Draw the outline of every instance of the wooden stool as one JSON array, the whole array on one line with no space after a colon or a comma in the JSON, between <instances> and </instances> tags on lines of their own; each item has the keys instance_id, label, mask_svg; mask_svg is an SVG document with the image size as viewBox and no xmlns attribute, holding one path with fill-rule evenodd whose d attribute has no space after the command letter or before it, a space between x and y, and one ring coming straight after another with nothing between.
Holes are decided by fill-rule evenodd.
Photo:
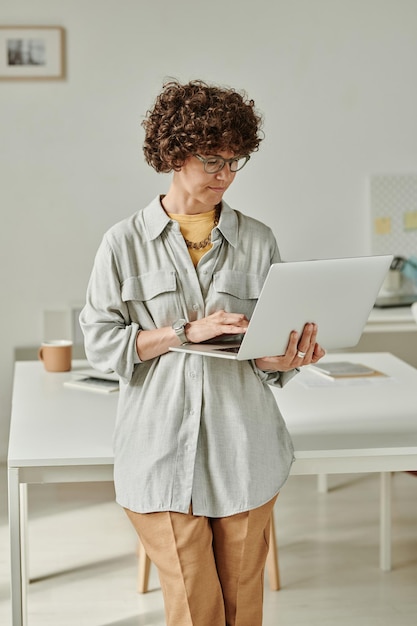
<instances>
[{"instance_id":1,"label":"wooden stool","mask_svg":"<svg viewBox=\"0 0 417 626\"><path fill-rule=\"evenodd\" d=\"M268 576L270 589L273 591L280 589L280 580L278 558L278 548L276 538L274 519L274 514L272 511L271 519L270 538L269 551L267 556L266 565ZM148 588L151 562L145 551L141 542L139 540L138 551L138 593L146 593Z\"/></svg>"}]
</instances>

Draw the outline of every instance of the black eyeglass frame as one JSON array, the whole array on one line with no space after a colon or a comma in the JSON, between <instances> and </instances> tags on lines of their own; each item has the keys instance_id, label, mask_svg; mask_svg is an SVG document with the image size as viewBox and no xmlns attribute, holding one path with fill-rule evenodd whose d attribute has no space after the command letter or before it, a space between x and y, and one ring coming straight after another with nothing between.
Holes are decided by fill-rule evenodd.
<instances>
[{"instance_id":1,"label":"black eyeglass frame","mask_svg":"<svg viewBox=\"0 0 417 626\"><path fill-rule=\"evenodd\" d=\"M226 159L218 155L213 155L209 157L205 158L198 154L194 154L195 157L203 163L205 173L214 174L220 172L224 167L224 166L229 163L230 171L234 173L241 170L247 163L251 159L250 155L244 155L237 157ZM213 171L208 171L206 167L207 163L213 160L217 160L222 162L220 166L217 170ZM241 159L245 159L242 165L234 170L231 164L239 162Z\"/></svg>"}]
</instances>

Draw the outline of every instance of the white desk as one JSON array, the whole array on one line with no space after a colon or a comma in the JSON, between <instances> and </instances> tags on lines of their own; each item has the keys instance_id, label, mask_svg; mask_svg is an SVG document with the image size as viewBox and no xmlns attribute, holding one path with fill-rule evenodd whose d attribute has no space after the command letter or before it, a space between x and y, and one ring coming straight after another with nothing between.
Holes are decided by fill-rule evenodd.
<instances>
[{"instance_id":1,"label":"white desk","mask_svg":"<svg viewBox=\"0 0 417 626\"><path fill-rule=\"evenodd\" d=\"M347 387L303 387L301 374L282 390L277 390L276 394L295 444L296 460L292 469L292 474L313 474L382 472L381 511L381 568L390 569L390 471L417 469L417 370L386 353L370 354L332 354L328 360L352 358L384 371L394 378L379 386ZM25 495L27 483L102 481L112 480L113 459L111 439L118 394L103 395L64 387L63 383L71 374L47 374L39 362L16 363L8 463L11 559L12 626L26 625L25 526L26 522ZM74 368L82 366L82 362L74 362Z\"/></svg>"},{"instance_id":2,"label":"white desk","mask_svg":"<svg viewBox=\"0 0 417 626\"><path fill-rule=\"evenodd\" d=\"M406 362L417 368L417 324L414 319L411 312L411 307L395 307L384 309L374 308L371 312L361 338L357 346L347 351L356 353L359 352L365 353L374 352L391 352Z\"/></svg>"},{"instance_id":3,"label":"white desk","mask_svg":"<svg viewBox=\"0 0 417 626\"><path fill-rule=\"evenodd\" d=\"M371 312L364 330L364 333L376 333L381 332L385 333L408 332L417 332L417 324L411 312L411 307L405 307L381 308L374 308Z\"/></svg>"},{"instance_id":4,"label":"white desk","mask_svg":"<svg viewBox=\"0 0 417 626\"><path fill-rule=\"evenodd\" d=\"M9 516L10 529L12 622L13 626L26 625L26 561L25 557L26 537L26 485L30 483L51 483L109 481L113 480L113 455L111 442L117 403L117 394L102 394L65 388L62 383L70 377L70 373L50 374L45 372L42 364L38 362L18 362L15 368L8 460ZM74 361L73 368L85 366L85 362Z\"/></svg>"}]
</instances>

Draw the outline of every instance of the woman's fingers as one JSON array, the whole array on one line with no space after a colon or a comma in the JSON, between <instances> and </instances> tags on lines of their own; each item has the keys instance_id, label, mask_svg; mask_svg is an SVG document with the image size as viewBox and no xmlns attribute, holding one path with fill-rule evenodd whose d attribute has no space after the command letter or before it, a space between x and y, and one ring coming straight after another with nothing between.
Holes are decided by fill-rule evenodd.
<instances>
[{"instance_id":1,"label":"woman's fingers","mask_svg":"<svg viewBox=\"0 0 417 626\"><path fill-rule=\"evenodd\" d=\"M291 332L285 354L273 357L266 357L255 360L260 369L282 371L287 371L305 365L316 362L325 355L325 350L316 342L318 330L317 324L312 323L306 323L300 336L295 330Z\"/></svg>"}]
</instances>

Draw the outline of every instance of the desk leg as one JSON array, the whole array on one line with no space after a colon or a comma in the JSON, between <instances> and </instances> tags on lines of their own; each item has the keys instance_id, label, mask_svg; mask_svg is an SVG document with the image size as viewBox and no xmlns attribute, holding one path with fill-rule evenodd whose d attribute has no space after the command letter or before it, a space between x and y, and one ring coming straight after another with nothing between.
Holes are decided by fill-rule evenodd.
<instances>
[{"instance_id":1,"label":"desk leg","mask_svg":"<svg viewBox=\"0 0 417 626\"><path fill-rule=\"evenodd\" d=\"M29 583L28 552L28 487L27 483L20 483L20 519L21 553L22 575L23 593L25 594Z\"/></svg>"},{"instance_id":2,"label":"desk leg","mask_svg":"<svg viewBox=\"0 0 417 626\"><path fill-rule=\"evenodd\" d=\"M317 480L317 484L318 492L321 493L327 493L328 491L328 478L327 474L318 474Z\"/></svg>"},{"instance_id":3,"label":"desk leg","mask_svg":"<svg viewBox=\"0 0 417 626\"><path fill-rule=\"evenodd\" d=\"M391 570L391 486L391 472L381 472L380 479L380 567L383 571L387 571Z\"/></svg>"},{"instance_id":4,"label":"desk leg","mask_svg":"<svg viewBox=\"0 0 417 626\"><path fill-rule=\"evenodd\" d=\"M12 626L25 626L27 622L26 607L26 577L22 546L22 540L25 536L24 524L21 514L21 504L26 492L25 487L21 493L21 486L19 480L19 472L18 468L9 468L8 473L9 515L10 545L11 563L11 597L12 619Z\"/></svg>"}]
</instances>

